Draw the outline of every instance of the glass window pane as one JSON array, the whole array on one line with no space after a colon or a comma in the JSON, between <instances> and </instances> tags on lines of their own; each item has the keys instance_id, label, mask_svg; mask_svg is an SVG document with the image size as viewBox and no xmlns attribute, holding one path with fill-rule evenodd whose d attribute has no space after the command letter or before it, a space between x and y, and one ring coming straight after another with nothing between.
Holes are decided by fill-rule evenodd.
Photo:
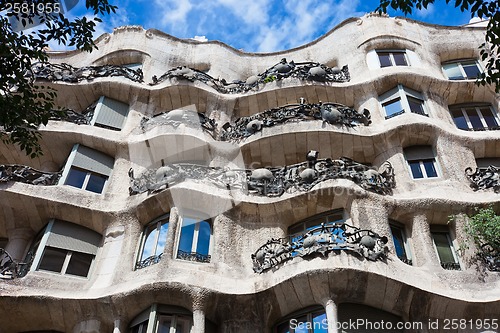
<instances>
[{"instance_id":1,"label":"glass window pane","mask_svg":"<svg viewBox=\"0 0 500 333\"><path fill-rule=\"evenodd\" d=\"M211 229L210 225L207 221L203 221L199 223L198 237L198 241L196 249L196 252L204 255L208 255L209 253L209 249L210 239Z\"/></svg>"},{"instance_id":2,"label":"glass window pane","mask_svg":"<svg viewBox=\"0 0 500 333\"><path fill-rule=\"evenodd\" d=\"M396 99L391 101L383 104L383 106L386 112L387 117L391 117L403 112L404 112L404 110L401 103L400 98L398 98Z\"/></svg>"},{"instance_id":3,"label":"glass window pane","mask_svg":"<svg viewBox=\"0 0 500 333\"><path fill-rule=\"evenodd\" d=\"M43 255L38 269L50 271L55 272L61 272L66 256L68 251L61 249L49 247L45 247Z\"/></svg>"},{"instance_id":4,"label":"glass window pane","mask_svg":"<svg viewBox=\"0 0 500 333\"><path fill-rule=\"evenodd\" d=\"M467 79L476 79L481 72L480 71L475 61L471 61L473 62L468 62L462 63L463 68L466 74Z\"/></svg>"},{"instance_id":5,"label":"glass window pane","mask_svg":"<svg viewBox=\"0 0 500 333\"><path fill-rule=\"evenodd\" d=\"M443 263L455 263L455 259L453 255L450 242L446 233L432 233L435 245L436 245L437 250L439 258L442 264Z\"/></svg>"},{"instance_id":6,"label":"glass window pane","mask_svg":"<svg viewBox=\"0 0 500 333\"><path fill-rule=\"evenodd\" d=\"M408 65L406 61L405 53L403 52L395 52L397 53L393 53L393 55L396 67L397 66L408 66Z\"/></svg>"},{"instance_id":7,"label":"glass window pane","mask_svg":"<svg viewBox=\"0 0 500 333\"><path fill-rule=\"evenodd\" d=\"M89 180L85 189L92 192L97 193L101 193L104 187L107 177L102 175L92 173L90 176Z\"/></svg>"},{"instance_id":8,"label":"glass window pane","mask_svg":"<svg viewBox=\"0 0 500 333\"><path fill-rule=\"evenodd\" d=\"M157 224L155 223L153 224L148 226L145 232L145 235L146 239L144 243L143 254L142 252L141 260L145 259L151 256L156 254L156 242L157 228Z\"/></svg>"},{"instance_id":9,"label":"glass window pane","mask_svg":"<svg viewBox=\"0 0 500 333\"><path fill-rule=\"evenodd\" d=\"M390 57L390 53L386 52L379 52L378 55L380 62L381 67L385 67L392 66L391 60Z\"/></svg>"},{"instance_id":10,"label":"glass window pane","mask_svg":"<svg viewBox=\"0 0 500 333\"><path fill-rule=\"evenodd\" d=\"M296 325L294 332L295 333L309 333L308 326L309 326L308 323L307 316L302 316L304 317L297 318Z\"/></svg>"},{"instance_id":11,"label":"glass window pane","mask_svg":"<svg viewBox=\"0 0 500 333\"><path fill-rule=\"evenodd\" d=\"M87 172L76 168L72 167L69 172L67 177L65 181L65 184L79 188L82 188Z\"/></svg>"},{"instance_id":12,"label":"glass window pane","mask_svg":"<svg viewBox=\"0 0 500 333\"><path fill-rule=\"evenodd\" d=\"M72 252L72 254L67 268L65 274L77 275L78 276L87 277L89 272L90 268L94 255L83 253L76 252Z\"/></svg>"},{"instance_id":13,"label":"glass window pane","mask_svg":"<svg viewBox=\"0 0 500 333\"><path fill-rule=\"evenodd\" d=\"M419 179L424 177L420 166L420 161L408 161L408 162L410 166L411 172L414 179Z\"/></svg>"},{"instance_id":14,"label":"glass window pane","mask_svg":"<svg viewBox=\"0 0 500 333\"><path fill-rule=\"evenodd\" d=\"M447 64L443 65L443 69L448 79L453 80L463 80L464 78L460 69L457 63L450 63L452 64Z\"/></svg>"},{"instance_id":15,"label":"glass window pane","mask_svg":"<svg viewBox=\"0 0 500 333\"><path fill-rule=\"evenodd\" d=\"M328 331L328 323L326 317L326 313L322 312L323 313L319 313L313 314L313 325L312 323L313 331L315 333L327 333Z\"/></svg>"},{"instance_id":16,"label":"glass window pane","mask_svg":"<svg viewBox=\"0 0 500 333\"><path fill-rule=\"evenodd\" d=\"M423 160L423 164L427 175L427 177L438 177L437 171L435 167L435 160L433 159L429 159L427 160Z\"/></svg>"},{"instance_id":17,"label":"glass window pane","mask_svg":"<svg viewBox=\"0 0 500 333\"><path fill-rule=\"evenodd\" d=\"M147 325L148 325L148 321L146 321L144 322L139 324L135 326L131 329L131 333L146 333Z\"/></svg>"},{"instance_id":18,"label":"glass window pane","mask_svg":"<svg viewBox=\"0 0 500 333\"><path fill-rule=\"evenodd\" d=\"M157 333L170 333L171 323L171 317L161 316L158 321Z\"/></svg>"},{"instance_id":19,"label":"glass window pane","mask_svg":"<svg viewBox=\"0 0 500 333\"><path fill-rule=\"evenodd\" d=\"M399 258L403 260L407 260L408 259L405 248L405 239L403 235L403 231L399 228L394 226L390 226L396 253Z\"/></svg>"},{"instance_id":20,"label":"glass window pane","mask_svg":"<svg viewBox=\"0 0 500 333\"><path fill-rule=\"evenodd\" d=\"M484 127L477 112L475 108L467 108L466 111L466 113L473 128L476 129L484 129Z\"/></svg>"},{"instance_id":21,"label":"glass window pane","mask_svg":"<svg viewBox=\"0 0 500 333\"><path fill-rule=\"evenodd\" d=\"M185 219L183 219L183 225L181 229L181 235L180 237L178 250L187 253L191 253L192 251L193 237L194 236L195 224L191 223L187 225L184 225Z\"/></svg>"},{"instance_id":22,"label":"glass window pane","mask_svg":"<svg viewBox=\"0 0 500 333\"><path fill-rule=\"evenodd\" d=\"M169 225L168 221L163 221L163 223L161 224L158 241L157 249L155 254L158 255L164 252L164 250L167 238L168 232L168 225Z\"/></svg>"},{"instance_id":23,"label":"glass window pane","mask_svg":"<svg viewBox=\"0 0 500 333\"><path fill-rule=\"evenodd\" d=\"M289 323L287 322L280 324L277 328L277 333L290 333L289 327Z\"/></svg>"},{"instance_id":24,"label":"glass window pane","mask_svg":"<svg viewBox=\"0 0 500 333\"><path fill-rule=\"evenodd\" d=\"M409 97L407 97L411 112L414 113L421 114L425 114L423 107L423 101L412 97L407 96Z\"/></svg>"},{"instance_id":25,"label":"glass window pane","mask_svg":"<svg viewBox=\"0 0 500 333\"><path fill-rule=\"evenodd\" d=\"M490 108L488 107L484 107L479 109L489 129L490 128L494 128L498 126L498 124Z\"/></svg>"},{"instance_id":26,"label":"glass window pane","mask_svg":"<svg viewBox=\"0 0 500 333\"><path fill-rule=\"evenodd\" d=\"M461 109L452 109L451 112L455 123L458 129L468 130L469 128L466 119Z\"/></svg>"}]
</instances>

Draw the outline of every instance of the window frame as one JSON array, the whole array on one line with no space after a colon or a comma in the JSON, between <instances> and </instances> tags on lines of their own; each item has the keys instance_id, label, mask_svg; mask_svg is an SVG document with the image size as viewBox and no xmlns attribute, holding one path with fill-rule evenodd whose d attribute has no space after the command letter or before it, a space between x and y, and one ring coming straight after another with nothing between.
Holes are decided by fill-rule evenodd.
<instances>
[{"instance_id":1,"label":"window frame","mask_svg":"<svg viewBox=\"0 0 500 333\"><path fill-rule=\"evenodd\" d=\"M442 70L443 74L448 80L455 81L465 81L476 80L477 78L478 77L470 78L468 77L466 72L464 69L464 63L470 63L474 62L479 73L480 74L484 73L484 69L480 63L477 59L455 59L457 60L452 60L444 62L441 65ZM459 78L453 79L448 76L444 67L446 65L456 65L456 66L459 70L463 78Z\"/></svg>"},{"instance_id":2,"label":"window frame","mask_svg":"<svg viewBox=\"0 0 500 333\"><path fill-rule=\"evenodd\" d=\"M168 245L167 242L168 238L168 234L170 230L170 215L171 214L167 213L155 219L146 225L143 229L138 253L137 254L135 269L139 269L155 264L159 262ZM155 252L150 256L144 259L144 252L146 243L148 236L154 231L156 231L154 246ZM165 245L162 252L158 254L157 248L160 241L161 230L164 223L166 226ZM152 229L150 233L146 235L147 230L156 223L156 228ZM145 266L140 264L142 263L151 258L150 263Z\"/></svg>"},{"instance_id":3,"label":"window frame","mask_svg":"<svg viewBox=\"0 0 500 333\"><path fill-rule=\"evenodd\" d=\"M213 246L213 223L211 219L205 216L201 217L200 215L196 214L179 214L178 222L177 239L175 243L174 256L176 260L190 261L193 262L210 263L211 261ZM185 219L189 219L196 220L192 238L191 243L191 253L189 254L186 253L186 258L182 258L179 251L186 252L180 249L182 234L183 224ZM208 246L208 253L206 256L206 260L200 260L196 259L199 253L197 252L199 235L199 229L202 222L207 222L210 227L209 241ZM188 259L189 256L192 259ZM203 254L199 254L203 256Z\"/></svg>"},{"instance_id":4,"label":"window frame","mask_svg":"<svg viewBox=\"0 0 500 333\"><path fill-rule=\"evenodd\" d=\"M326 212L317 214L295 223L287 228L287 234L289 239L291 240L294 238L302 236L310 230L321 225L321 223L326 223L324 224L333 223L344 224L350 218L346 210L342 208L331 210ZM328 217L338 215L342 215L342 218L337 220L332 221L328 221ZM293 232L291 231L301 225L303 226L302 230ZM316 221L317 221L317 224L310 224ZM322 218L324 221L320 221Z\"/></svg>"},{"instance_id":5,"label":"window frame","mask_svg":"<svg viewBox=\"0 0 500 333\"><path fill-rule=\"evenodd\" d=\"M307 323L309 323L312 328L308 328L308 333L314 333L314 324L313 320L317 314L324 315L325 319L327 319L326 309L323 306L317 305L315 306L311 306L298 311L286 316L274 325L273 333L280 333L279 329L286 328L282 325L286 325L288 322L288 333L295 333L295 329L291 328L291 322L293 319L297 319L305 316L307 319Z\"/></svg>"},{"instance_id":6,"label":"window frame","mask_svg":"<svg viewBox=\"0 0 500 333\"><path fill-rule=\"evenodd\" d=\"M384 111L386 120L406 113L410 113L417 114L429 117L429 113L427 109L424 97L420 92L411 89L406 87L399 83L397 86L384 93L379 96L379 102L380 106ZM391 114L388 114L386 106L392 104L397 101L401 103L402 110ZM417 112L413 112L410 103L410 99L420 102L422 113Z\"/></svg>"},{"instance_id":7,"label":"window frame","mask_svg":"<svg viewBox=\"0 0 500 333\"><path fill-rule=\"evenodd\" d=\"M449 229L443 226L431 226L431 234L433 246L442 268L448 270L462 270L462 266L460 262L459 258L456 252L455 247L453 243L453 239L451 238L451 234ZM436 243L435 236L436 234L445 235L447 240L448 246L452 255L454 262L443 263L438 250Z\"/></svg>"},{"instance_id":8,"label":"window frame","mask_svg":"<svg viewBox=\"0 0 500 333\"><path fill-rule=\"evenodd\" d=\"M175 325L178 319L188 323L185 332L179 332L181 333L188 333L192 332L194 325L194 321L191 312L184 308L180 307L154 303L148 308L140 313L132 320L128 326L128 331L133 332L132 330L137 327L141 330L137 331L140 333L158 332L159 323L161 318L171 316ZM171 324L170 333L173 327L173 333L180 333L175 331L178 329Z\"/></svg>"},{"instance_id":9,"label":"window frame","mask_svg":"<svg viewBox=\"0 0 500 333\"><path fill-rule=\"evenodd\" d=\"M128 117L130 110L130 105L121 101L102 95L104 96L100 96L94 109L94 113L90 121L90 125L93 126L115 131L121 131ZM120 127L112 126L104 124L98 122L100 115L103 111L105 106L110 107L106 105L106 100L109 100L110 102L125 105L127 105L127 111L122 115L123 119ZM115 110L113 110L117 113L122 114Z\"/></svg>"},{"instance_id":10,"label":"window frame","mask_svg":"<svg viewBox=\"0 0 500 333\"><path fill-rule=\"evenodd\" d=\"M379 67L381 68L394 67L410 67L411 65L406 49L376 49L375 52L377 54L377 58L379 62ZM386 53L389 55L389 59L391 64L388 66L383 66L381 61L380 58L380 54L382 53ZM394 56L394 54L402 54L406 63L405 65L397 65Z\"/></svg>"},{"instance_id":11,"label":"window frame","mask_svg":"<svg viewBox=\"0 0 500 333\"><path fill-rule=\"evenodd\" d=\"M409 265L413 265L413 259L412 255L411 246L408 238L406 232L406 226L400 223L393 220L389 220L389 225L395 249L395 253L398 258L404 263ZM402 241L403 243L403 247L405 258L401 258L397 253L396 246L394 239L394 232L393 228L394 229L400 232Z\"/></svg>"},{"instance_id":12,"label":"window frame","mask_svg":"<svg viewBox=\"0 0 500 333\"><path fill-rule=\"evenodd\" d=\"M448 108L457 129L471 131L479 131L496 130L500 129L500 117L496 111L491 104L485 103L471 103L467 104L450 105ZM477 128L473 126L469 116L466 110L468 109L474 109L480 120L482 128ZM498 124L494 127L489 127L481 110L484 108L489 108L494 120ZM458 125L455 119L454 111L460 111L467 125L467 129L462 128L458 127Z\"/></svg>"},{"instance_id":13,"label":"window frame","mask_svg":"<svg viewBox=\"0 0 500 333\"><path fill-rule=\"evenodd\" d=\"M408 169L409 174L412 179L417 181L427 179L438 179L442 177L442 173L439 166L436 155L432 146L420 146L410 146L403 149L403 153ZM419 158L409 158L408 156L410 152L408 150L417 148L424 149L424 148L429 150L429 152L423 152L422 154L423 156ZM431 161L434 169L436 172L436 176L429 176L426 168L424 162ZM413 173L412 162L418 162L418 167L423 177L417 179Z\"/></svg>"},{"instance_id":14,"label":"window frame","mask_svg":"<svg viewBox=\"0 0 500 333\"><path fill-rule=\"evenodd\" d=\"M114 157L109 156L99 151L79 144L75 144L67 159L61 176L57 185L65 185L98 195L102 195L106 192L114 167ZM77 165L74 165L77 154L84 156L96 163L95 165L103 164L111 164L106 168L109 168L109 174L89 170ZM67 183L68 178L72 170L78 170L86 173L82 187L78 187ZM95 192L86 189L90 178L94 174L103 177L105 180L101 190L101 192ZM83 153L85 151L93 153L99 159L93 159Z\"/></svg>"}]
</instances>

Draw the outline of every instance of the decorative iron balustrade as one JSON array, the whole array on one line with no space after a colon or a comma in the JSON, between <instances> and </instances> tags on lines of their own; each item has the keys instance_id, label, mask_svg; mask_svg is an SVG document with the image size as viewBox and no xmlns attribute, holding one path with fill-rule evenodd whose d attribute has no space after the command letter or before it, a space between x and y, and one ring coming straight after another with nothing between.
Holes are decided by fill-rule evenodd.
<instances>
[{"instance_id":1,"label":"decorative iron balustrade","mask_svg":"<svg viewBox=\"0 0 500 333\"><path fill-rule=\"evenodd\" d=\"M484 261L488 270L496 272L500 272L500 250L497 248L495 248L489 244L485 244L481 246L481 250L480 255Z\"/></svg>"},{"instance_id":2,"label":"decorative iron balustrade","mask_svg":"<svg viewBox=\"0 0 500 333\"><path fill-rule=\"evenodd\" d=\"M260 85L275 81L279 81L285 78L292 77L300 79L321 82L347 82L351 79L347 65L341 69L331 68L323 64L315 62L302 62L296 63L293 61L288 62L284 57L280 62L260 74L249 77L246 81L237 80L229 83L224 79L216 79L208 74L198 70L184 66L179 66L168 71L160 77L153 76L151 85L156 85L168 79L176 78L190 81L192 82L199 81L210 86L222 94L245 93L251 90L258 90Z\"/></svg>"},{"instance_id":3,"label":"decorative iron balustrade","mask_svg":"<svg viewBox=\"0 0 500 333\"><path fill-rule=\"evenodd\" d=\"M164 253L162 253L158 255L154 255L147 258L136 263L136 269L141 269L155 264L159 263L163 254Z\"/></svg>"},{"instance_id":4,"label":"decorative iron balustrade","mask_svg":"<svg viewBox=\"0 0 500 333\"><path fill-rule=\"evenodd\" d=\"M126 67L127 66L114 65L92 66L88 66L77 68L65 63L60 64L44 63L36 63L31 68L31 72L27 74L37 79L52 81L60 81L72 83L77 83L85 80L90 81L96 78L105 77L115 77L120 76L136 82L143 83L143 73L141 69L134 70Z\"/></svg>"},{"instance_id":5,"label":"decorative iron balustrade","mask_svg":"<svg viewBox=\"0 0 500 333\"><path fill-rule=\"evenodd\" d=\"M385 260L388 249L385 245L388 240L385 236L381 237L377 234L370 230L363 230L353 226L343 223L323 223L298 236L290 236L286 238L270 239L267 243L263 245L251 256L253 263L253 270L257 273L261 273L277 266L296 257L310 257L317 254L325 255L331 252L338 254L342 251L355 254L372 261L381 260Z\"/></svg>"},{"instance_id":6,"label":"decorative iron balustrade","mask_svg":"<svg viewBox=\"0 0 500 333\"><path fill-rule=\"evenodd\" d=\"M203 114L194 111L174 110L169 112L161 113L153 117L142 117L140 125L142 131L146 131L151 128L162 125L170 125L176 128L181 124L184 124L191 127L197 128L201 127L205 131L209 133L213 138L217 138L217 126L214 120L209 118Z\"/></svg>"},{"instance_id":7,"label":"decorative iron balustrade","mask_svg":"<svg viewBox=\"0 0 500 333\"><path fill-rule=\"evenodd\" d=\"M90 125L92 119L94 115L95 109L97 105L98 101L93 103L80 113L70 109L64 109L59 111L55 111L53 115L51 116L50 120L63 121L71 122L80 125Z\"/></svg>"},{"instance_id":8,"label":"decorative iron balustrade","mask_svg":"<svg viewBox=\"0 0 500 333\"><path fill-rule=\"evenodd\" d=\"M301 98L301 103L282 106L277 108L273 108L251 116L238 118L234 124L227 123L223 126L219 136L222 141L238 141L254 134L260 131L265 127L270 127L289 122L295 122L303 120L319 120L331 124L338 124L350 127L353 127L361 123L367 126L371 123L371 117L370 112L365 108L362 115L355 110L341 104L328 102L324 103L306 104Z\"/></svg>"},{"instance_id":9,"label":"decorative iron balustrade","mask_svg":"<svg viewBox=\"0 0 500 333\"><path fill-rule=\"evenodd\" d=\"M489 188L493 188L496 194L500 192L500 169L492 165L485 168L476 168L476 172L473 172L472 168L468 167L465 171L466 176L467 176L471 183L471 187L474 191L487 189Z\"/></svg>"},{"instance_id":10,"label":"decorative iron balustrade","mask_svg":"<svg viewBox=\"0 0 500 333\"><path fill-rule=\"evenodd\" d=\"M35 169L28 166L22 165L12 164L10 165L0 165L0 182L7 182L12 181L35 185L45 185L43 186L55 185L58 181L63 171L55 172L50 172L40 171Z\"/></svg>"},{"instance_id":11,"label":"decorative iron balustrade","mask_svg":"<svg viewBox=\"0 0 500 333\"><path fill-rule=\"evenodd\" d=\"M177 258L178 259L189 261L194 261L204 263L209 263L211 259L211 257L212 256L203 254L196 252L186 252L178 249Z\"/></svg>"},{"instance_id":12,"label":"decorative iron balustrade","mask_svg":"<svg viewBox=\"0 0 500 333\"><path fill-rule=\"evenodd\" d=\"M23 267L27 265L24 263L15 261L6 250L0 247L0 276L13 278L12 279L25 276L27 270Z\"/></svg>"},{"instance_id":13,"label":"decorative iron balustrade","mask_svg":"<svg viewBox=\"0 0 500 333\"><path fill-rule=\"evenodd\" d=\"M274 168L244 169L233 169L186 163L179 163L171 164L155 169L148 169L139 176L135 178L133 168L129 170L130 185L129 189L130 195L147 192L156 192L187 180L206 182L225 189L239 189L247 193L270 197L280 196L287 192L301 191L306 192L312 189L315 185L330 179L349 179L366 190L381 194L392 194L392 190L395 186L394 170L390 162L385 162L379 171L345 157L335 160L329 159L318 159L319 152L311 151L307 155L307 161L292 165Z\"/></svg>"},{"instance_id":14,"label":"decorative iron balustrade","mask_svg":"<svg viewBox=\"0 0 500 333\"><path fill-rule=\"evenodd\" d=\"M461 270L460 264L459 263L451 262L441 262L441 267L447 270Z\"/></svg>"}]
</instances>

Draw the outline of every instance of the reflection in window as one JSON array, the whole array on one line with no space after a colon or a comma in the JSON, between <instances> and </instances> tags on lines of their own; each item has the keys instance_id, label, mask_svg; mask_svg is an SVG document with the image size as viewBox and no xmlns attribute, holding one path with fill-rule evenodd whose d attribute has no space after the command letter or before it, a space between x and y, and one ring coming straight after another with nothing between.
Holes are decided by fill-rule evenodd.
<instances>
[{"instance_id":1,"label":"reflection in window","mask_svg":"<svg viewBox=\"0 0 500 333\"><path fill-rule=\"evenodd\" d=\"M411 253L409 245L404 228L404 226L391 220L390 227L393 238L395 249L396 254L400 260L407 264L412 265Z\"/></svg>"},{"instance_id":2,"label":"reflection in window","mask_svg":"<svg viewBox=\"0 0 500 333\"><path fill-rule=\"evenodd\" d=\"M435 247L437 253L440 261L441 266L445 269L450 270L459 270L461 269L449 232L444 228L439 228L439 226L432 226L431 233Z\"/></svg>"},{"instance_id":3,"label":"reflection in window","mask_svg":"<svg viewBox=\"0 0 500 333\"><path fill-rule=\"evenodd\" d=\"M147 225L145 229L141 241L140 254L135 268L143 268L159 262L164 251L167 238L169 222L169 215L165 215Z\"/></svg>"},{"instance_id":4,"label":"reflection in window","mask_svg":"<svg viewBox=\"0 0 500 333\"><path fill-rule=\"evenodd\" d=\"M154 304L150 308L142 312L133 320L129 326L130 328L129 332L134 333L144 333L148 332L163 333L190 333L193 327L192 316L188 310L180 307ZM153 318L153 322L149 321ZM211 330L206 331L210 332Z\"/></svg>"},{"instance_id":5,"label":"reflection in window","mask_svg":"<svg viewBox=\"0 0 500 333\"><path fill-rule=\"evenodd\" d=\"M201 220L185 216L186 217L182 217L179 242L178 244L177 257L179 259L202 262L210 262L210 250L211 238L211 223L207 220Z\"/></svg>"},{"instance_id":6,"label":"reflection in window","mask_svg":"<svg viewBox=\"0 0 500 333\"><path fill-rule=\"evenodd\" d=\"M410 169L411 174L413 179L432 178L438 177L438 174L436 162L432 148L433 147L427 146L412 146L404 149L404 154Z\"/></svg>"},{"instance_id":7,"label":"reflection in window","mask_svg":"<svg viewBox=\"0 0 500 333\"><path fill-rule=\"evenodd\" d=\"M454 61L442 64L443 71L448 79L453 80L465 80L476 79L482 72L481 68L476 60L461 60L457 61Z\"/></svg>"},{"instance_id":8,"label":"reflection in window","mask_svg":"<svg viewBox=\"0 0 500 333\"><path fill-rule=\"evenodd\" d=\"M293 315L281 323L276 327L276 333L328 333L328 323L326 319L326 314L323 308L318 307L313 309L299 312L297 315Z\"/></svg>"},{"instance_id":9,"label":"reflection in window","mask_svg":"<svg viewBox=\"0 0 500 333\"><path fill-rule=\"evenodd\" d=\"M308 231L317 227L321 226L322 223L329 224L344 223L346 219L345 213L343 209L340 209L332 211L326 213L322 213L295 224L288 229L288 233L290 238L290 243L297 239L303 235Z\"/></svg>"},{"instance_id":10,"label":"reflection in window","mask_svg":"<svg viewBox=\"0 0 500 333\"><path fill-rule=\"evenodd\" d=\"M489 105L483 104L478 104L476 105L462 105L450 106L449 109L454 119L457 128L464 130L484 130L499 129L499 122L497 113Z\"/></svg>"},{"instance_id":11,"label":"reflection in window","mask_svg":"<svg viewBox=\"0 0 500 333\"><path fill-rule=\"evenodd\" d=\"M386 119L405 113L414 113L422 115L427 116L424 104L423 97L420 93L405 87L399 84L397 87L383 94L379 98L380 102L386 114Z\"/></svg>"}]
</instances>

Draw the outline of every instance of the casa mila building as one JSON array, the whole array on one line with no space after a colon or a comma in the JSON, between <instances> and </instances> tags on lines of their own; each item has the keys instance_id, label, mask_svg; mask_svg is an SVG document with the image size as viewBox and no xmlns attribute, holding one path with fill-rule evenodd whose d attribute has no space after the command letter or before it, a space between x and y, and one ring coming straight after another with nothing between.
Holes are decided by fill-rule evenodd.
<instances>
[{"instance_id":1,"label":"casa mila building","mask_svg":"<svg viewBox=\"0 0 500 333\"><path fill-rule=\"evenodd\" d=\"M132 26L119 28L98 38L95 52L52 52L48 63L34 65L30 76L58 90L57 105L66 111L64 117L55 115L40 131L43 156L31 159L12 145L0 145L0 332L131 333L204 333L498 332L500 309L500 258L497 249L469 244L463 228L474 207L499 207L500 137L499 97L493 86L478 86L474 80L484 69L478 47L484 42L485 26L446 27L370 14L346 20L320 39L292 50L266 54L244 53L221 43L178 39L158 31Z\"/></svg>"}]
</instances>

